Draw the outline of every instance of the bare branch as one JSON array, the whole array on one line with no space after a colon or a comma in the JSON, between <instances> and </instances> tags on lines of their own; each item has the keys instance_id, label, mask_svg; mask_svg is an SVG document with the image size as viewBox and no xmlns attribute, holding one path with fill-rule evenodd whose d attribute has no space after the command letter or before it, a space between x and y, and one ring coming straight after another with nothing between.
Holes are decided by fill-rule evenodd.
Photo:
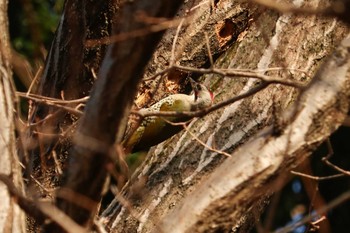
<instances>
[{"instance_id":1,"label":"bare branch","mask_svg":"<svg viewBox=\"0 0 350 233\"><path fill-rule=\"evenodd\" d=\"M40 66L35 75L27 91L27 95L29 95L34 87L36 87L37 83L36 83L38 79L42 74L43 68L44 67Z\"/></svg>"},{"instance_id":2,"label":"bare branch","mask_svg":"<svg viewBox=\"0 0 350 233\"><path fill-rule=\"evenodd\" d=\"M343 175L350 176L350 171L345 170L336 165L332 163L325 157L321 159L323 160L322 161L326 163L327 165L336 170L342 173Z\"/></svg>"},{"instance_id":3,"label":"bare branch","mask_svg":"<svg viewBox=\"0 0 350 233\"><path fill-rule=\"evenodd\" d=\"M324 177L314 176L299 172L293 171L290 172L295 175L300 176L311 179L317 181L321 181L334 179L336 178L343 177L346 175L344 174L337 174Z\"/></svg>"},{"instance_id":4,"label":"bare branch","mask_svg":"<svg viewBox=\"0 0 350 233\"><path fill-rule=\"evenodd\" d=\"M188 132L191 136L192 137L203 146L209 150L217 153L220 154L224 155L228 157L231 157L231 155L223 151L215 149L215 148L209 146L201 140L194 134L192 133L186 125L187 124L183 124L184 129L185 129L187 133Z\"/></svg>"},{"instance_id":5,"label":"bare branch","mask_svg":"<svg viewBox=\"0 0 350 233\"><path fill-rule=\"evenodd\" d=\"M221 164L187 196L176 209L162 220L161 225L164 231L181 232L191 231L200 227L204 216L208 218L218 211L227 210L228 214L232 212L228 207L224 207L223 202L244 210L251 209L251 202L246 202L244 209L242 200L249 196L249 200L257 200L264 193L272 192L280 188L277 175L301 161L323 142L343 121L348 111L350 91L349 87L350 73L350 39L344 39L342 43L325 62L320 68L314 78L302 92L294 107L296 114L285 113L283 117L287 123L279 134L275 136L273 127L266 128L251 140L243 145ZM316 211L321 214L350 198L350 193L346 193L324 208ZM227 217L227 221L238 221L235 212ZM217 219L210 219L213 224L217 224ZM188 208L195 201L196 205ZM333 79L335 74L338 79ZM254 188L250 185L254 183ZM304 221L309 221L311 217Z\"/></svg>"},{"instance_id":6,"label":"bare branch","mask_svg":"<svg viewBox=\"0 0 350 233\"><path fill-rule=\"evenodd\" d=\"M147 12L149 17L173 17L182 1L161 1L153 0L145 2L137 1L121 5L119 13L114 15L113 36L106 39L117 43L110 44L106 57L103 61L93 90L73 140L74 146L69 156L69 164L67 170L67 180L61 189L66 190L71 190L73 194L85 195L87 199L92 201L89 209L77 205L75 199L67 200L61 197L57 199L58 206L80 224L90 227L97 210L98 201L101 199L108 172L106 168L116 152L114 148L114 143L120 143L126 127L126 120L140 81L145 67L162 35L159 31L169 27L174 21L167 21L163 23L151 26L151 31L148 30L145 35L144 24L135 19L135 12ZM92 46L106 42L103 38L102 40L89 42ZM48 232L56 227L52 225L47 228ZM149 33L155 31L159 33Z\"/></svg>"},{"instance_id":7,"label":"bare branch","mask_svg":"<svg viewBox=\"0 0 350 233\"><path fill-rule=\"evenodd\" d=\"M203 146L209 150L228 157L231 157L231 155L223 151L219 150L216 149L208 145L201 140L192 132L190 130L187 125L191 120L190 120L186 122L176 122L178 123L172 122L164 118L162 119L169 124L177 126L182 126L185 130L185 131L189 133L193 139L194 139Z\"/></svg>"},{"instance_id":8,"label":"bare branch","mask_svg":"<svg viewBox=\"0 0 350 233\"><path fill-rule=\"evenodd\" d=\"M179 19L176 19L164 21L160 23L146 27L128 32L120 33L117 35L111 36L106 38L102 38L97 40L90 40L86 41L85 46L88 47L93 47L103 45L107 45L118 42L127 40L132 38L141 37L152 33L159 32L175 27L179 26L183 20L183 18Z\"/></svg>"},{"instance_id":9,"label":"bare branch","mask_svg":"<svg viewBox=\"0 0 350 233\"><path fill-rule=\"evenodd\" d=\"M318 215L322 215L327 213L328 211L333 209L347 201L350 200L350 192L346 192L341 195L333 200L327 205L322 208L316 210L316 212ZM314 217L314 215L310 214L299 221L291 225L289 225L274 232L275 233L286 233L290 232L294 229L304 224L312 221Z\"/></svg>"},{"instance_id":10,"label":"bare branch","mask_svg":"<svg viewBox=\"0 0 350 233\"><path fill-rule=\"evenodd\" d=\"M23 98L29 99L39 103L43 103L49 106L51 106L66 110L67 111L78 116L80 116L82 115L82 111L80 111L75 108L70 107L63 105L66 104L71 104L78 103L82 103L87 101L89 97L84 97L80 99L74 100L62 100L46 97L33 94L25 94L20 92L16 92L17 95ZM35 125L38 123L37 122L33 124Z\"/></svg>"},{"instance_id":11,"label":"bare branch","mask_svg":"<svg viewBox=\"0 0 350 233\"><path fill-rule=\"evenodd\" d=\"M11 196L13 196L18 204L25 212L31 216L40 223L44 223L47 218L55 222L67 232L72 233L87 233L87 231L83 228L77 224L70 218L60 210L53 205L49 203L41 202L35 202L23 196L17 189L7 175L0 174L0 180L6 185Z\"/></svg>"},{"instance_id":12,"label":"bare branch","mask_svg":"<svg viewBox=\"0 0 350 233\"><path fill-rule=\"evenodd\" d=\"M183 112L167 111L149 112L141 113L138 111L131 111L131 113L139 115L142 117L153 116L167 116L188 117L200 117L226 106L231 104L235 102L253 95L269 86L270 83L264 82L263 82L242 94L231 98L225 101L223 101L208 108L203 109L201 110L190 112Z\"/></svg>"}]
</instances>

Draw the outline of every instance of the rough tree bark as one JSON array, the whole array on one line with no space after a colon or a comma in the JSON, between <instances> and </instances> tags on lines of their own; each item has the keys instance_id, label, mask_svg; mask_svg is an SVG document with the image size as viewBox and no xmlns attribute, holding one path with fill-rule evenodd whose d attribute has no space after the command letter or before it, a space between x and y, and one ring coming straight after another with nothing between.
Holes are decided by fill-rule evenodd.
<instances>
[{"instance_id":1,"label":"rough tree bark","mask_svg":"<svg viewBox=\"0 0 350 233\"><path fill-rule=\"evenodd\" d=\"M91 47L85 46L86 40L97 40L110 35L112 18L116 12L116 7L113 0L101 1L85 1L67 0L49 52L45 64L43 73L39 80L37 95L64 100L71 100L89 95L91 89L106 51L106 45L102 44ZM74 130L76 122L80 115L73 111L68 111L64 108L45 104L40 101L33 101L29 115L29 126L18 139L22 142L22 149L23 161L26 167L26 177L28 181L27 187L29 191L28 198L38 197L54 199L52 190L62 183L62 177L61 170L65 167L68 151L71 146L71 134ZM36 218L37 222L28 227L34 232L39 232L41 221ZM68 103L63 105L74 110L75 104ZM38 180L41 185L37 185Z\"/></svg>"},{"instance_id":2,"label":"rough tree bark","mask_svg":"<svg viewBox=\"0 0 350 233\"><path fill-rule=\"evenodd\" d=\"M349 91L349 45L346 41L339 49L332 53L347 33L348 28L335 19L312 16L281 15L255 5L232 0L206 1L187 1L179 14L187 17L187 8L192 8L194 21L184 24L175 47L176 68L165 74L168 80L198 75L178 66L183 65L199 68L208 67L208 59L205 35L201 32L207 32L210 50L215 57L221 55L213 67L225 69L257 69L258 74L266 74L275 79L289 80L307 85L304 89L292 84L284 85L246 76L224 77L212 74L205 75L203 81L215 91L217 103L235 96L244 95L251 90L261 89L255 95L241 99L202 118L198 118L191 122L189 129L208 146L204 148L187 130L151 150L146 159L123 190L124 200L119 196L101 216L110 232L230 232L247 232L265 205L264 199L285 182L284 175L307 156L338 127L348 110ZM151 52L156 39L152 38L152 47L142 41L123 41L111 46L99 74L99 79L74 141L75 145L69 166L65 186L76 193L85 194L93 201L91 209L81 208L75 200L65 197L63 188L59 193L58 206L80 224L87 225L91 223L101 191L111 153L110 149L117 131L122 131L123 117L127 112L144 65L151 54L141 56L138 51ZM83 1L67 0L63 17L46 64L46 69L39 89L40 93L51 97L73 99L87 94L93 78L92 68L98 69L104 53L104 47L96 61L93 55L90 65L86 63L88 51L82 47L88 36L95 28L97 40L104 36L100 32L109 32L110 14L103 23L101 18L95 23L104 25L99 29L87 22L91 13L106 11L104 7L94 7L97 1ZM31 136L42 130L57 133L72 120L64 112L57 114L52 106L38 105L32 115L33 122L43 122ZM44 138L33 148L27 148L30 152L32 163L31 173L42 166L55 168L50 152L58 142L57 138ZM172 43L176 30L171 30L161 43L167 44L166 49L160 47L153 59L158 59L160 53L163 62L151 61L146 73L147 77L166 68L172 56ZM51 187L52 177L44 169L34 174L45 186ZM319 0L294 2L297 7L321 7L329 3ZM116 15L117 20L125 17L128 21L119 21L115 32L127 30L133 15ZM50 120L40 121L53 112L59 117ZM210 147L232 154L230 158L209 148ZM62 231L55 225L50 225L46 230ZM158 7L147 5L149 12L156 11ZM169 11L164 11L158 16L168 16ZM318 69L328 56L326 63ZM271 67L281 68L267 71ZM131 5L138 1L125 3ZM116 109L120 102L122 108ZM131 92L125 93L130 86ZM111 74L116 74L114 81ZM145 82L142 89L147 89ZM145 18L152 22L153 18Z\"/></svg>"},{"instance_id":3,"label":"rough tree bark","mask_svg":"<svg viewBox=\"0 0 350 233\"><path fill-rule=\"evenodd\" d=\"M85 46L86 40L99 39L110 35L112 18L116 11L116 6L114 6L112 0L99 2L67 0L46 61L42 76L39 80L38 89L36 94L47 97L68 100L84 97L89 94L106 51L106 45L99 45L92 47ZM26 170L30 185L36 186L36 182L31 179L30 174L38 180L48 189L55 187L59 184L59 175L57 171L52 152L57 153L59 161L64 164L70 144L69 140L72 130L70 128L77 120L79 116L74 112L68 112L59 107L45 104L39 101L32 104L29 116L30 126L22 137L24 154L28 154ZM42 196L50 195L38 187L44 195ZM75 107L75 105L65 104L69 106Z\"/></svg>"},{"instance_id":4,"label":"rough tree bark","mask_svg":"<svg viewBox=\"0 0 350 233\"><path fill-rule=\"evenodd\" d=\"M191 123L189 129L207 145L232 154L230 158L204 147L185 131L151 150L124 190L123 195L129 201L127 205L120 205L118 197L102 215L111 232L118 232L127 229L128 232L219 232L247 232L264 206L265 198L287 181L286 174L306 157L340 125L348 110L349 86L349 44L344 44L329 57L323 67L319 68L325 59L346 35L347 27L335 19L312 16L281 15L257 6L246 6L251 16L250 26L228 50L217 61L213 67L227 69L255 69L274 78L288 79L308 85L301 89L279 84L263 86L264 81L253 78L233 77L221 77L217 75L205 75L205 83L211 86L215 91L217 102L241 95L254 88L261 86L262 90L253 96L238 101ZM295 2L295 7L325 7L326 3L316 0L305 2L301 1ZM216 8L231 6L239 2L221 0L216 4ZM210 11L208 3L196 9L204 14ZM193 32L201 31L201 23L196 22L191 24ZM274 67L284 68L278 71L265 71ZM146 177L147 182L142 188L138 187Z\"/></svg>"},{"instance_id":5,"label":"rough tree bark","mask_svg":"<svg viewBox=\"0 0 350 233\"><path fill-rule=\"evenodd\" d=\"M0 149L1 153L0 160L0 171L1 181L12 180L13 182L19 190L23 190L23 183L19 161L16 153L15 132L15 113L15 99L16 101L15 90L12 81L12 71L10 65L10 48L7 13L7 1L0 1L0 28L1 32L0 41ZM16 203L16 199L11 198L7 188L3 182L0 182L0 198L1 202L0 215L0 232L7 232L20 233L25 232L25 216Z\"/></svg>"},{"instance_id":6,"label":"rough tree bark","mask_svg":"<svg viewBox=\"0 0 350 233\"><path fill-rule=\"evenodd\" d=\"M69 157L69 164L67 170L67 180L58 194L58 206L77 222L82 225L91 226L98 207L98 203L101 199L104 185L108 172L107 167L115 157L114 142L120 143L122 139L121 134L125 131L126 123L126 117L130 110L139 82L142 78L143 70L152 54L154 49L161 37L162 32L157 32L116 42L109 46L92 93L76 133L73 141L74 145ZM122 2L119 12L114 16L113 25L113 36L136 31L144 28L145 24L135 17L137 13L146 12L148 17L169 18L173 17L182 1L149 1ZM89 206L82 206L76 203L76 199L70 199L64 194L59 195L61 190L67 190L90 200ZM46 231L60 232L57 226L50 226Z\"/></svg>"}]
</instances>

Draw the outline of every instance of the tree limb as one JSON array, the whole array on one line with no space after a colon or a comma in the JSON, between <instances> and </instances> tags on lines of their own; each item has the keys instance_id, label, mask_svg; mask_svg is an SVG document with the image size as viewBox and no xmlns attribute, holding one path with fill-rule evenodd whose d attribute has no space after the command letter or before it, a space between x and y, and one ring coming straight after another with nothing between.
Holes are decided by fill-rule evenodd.
<instances>
[{"instance_id":1,"label":"tree limb","mask_svg":"<svg viewBox=\"0 0 350 233\"><path fill-rule=\"evenodd\" d=\"M213 213L232 206L242 209L249 209L248 203L242 203L242 198L256 200L260 195L268 190L272 192L278 189L276 173L288 172L297 161L301 161L322 143L335 129L341 125L346 116L349 109L350 85L350 39L345 39L340 46L328 59L322 66L310 84L301 95L300 99L295 105L296 112L285 114L285 124L281 135L276 136L272 127L261 132L259 136L244 145L214 171L209 178L202 182L198 188L188 196L184 200L174 211L163 219L159 225L163 232L201 232L202 219L207 219ZM238 223L233 214L224 218L232 221ZM219 224L219 220L211 219L212 224ZM190 208L191 203L197 203ZM271 183L271 179L276 180Z\"/></svg>"},{"instance_id":2,"label":"tree limb","mask_svg":"<svg viewBox=\"0 0 350 233\"><path fill-rule=\"evenodd\" d=\"M110 45L101 67L94 89L88 102L83 116L74 138L74 142L75 146L69 156L69 165L67 173L67 180L63 186L64 189L70 189L74 192L84 195L96 203L95 211L90 211L80 207L76 204L62 198L58 198L58 206L80 224L91 226L93 217L97 209L97 204L101 198L103 185L107 176L106 164L110 163L114 153L113 145L115 141L120 142L122 133L124 133L126 121L125 121L137 90L137 86L142 77L143 70L149 59L162 34L159 32L140 37L132 38ZM122 3L120 10L115 16L113 30L114 35L135 30L144 27L143 23L135 20L135 12L144 12L153 17L172 17L175 13L182 1L151 1L135 1ZM56 226L50 226L47 230L49 232L51 228Z\"/></svg>"}]
</instances>

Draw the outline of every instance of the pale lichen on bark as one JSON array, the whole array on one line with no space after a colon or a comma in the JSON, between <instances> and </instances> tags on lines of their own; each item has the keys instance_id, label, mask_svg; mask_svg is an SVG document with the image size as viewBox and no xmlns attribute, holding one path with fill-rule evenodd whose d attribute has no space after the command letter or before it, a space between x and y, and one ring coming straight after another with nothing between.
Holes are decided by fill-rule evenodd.
<instances>
[{"instance_id":1,"label":"pale lichen on bark","mask_svg":"<svg viewBox=\"0 0 350 233\"><path fill-rule=\"evenodd\" d=\"M7 1L0 1L0 28L2 32L0 38L0 117L0 149L1 153L0 160L0 172L4 175L8 175L19 189L23 187L21 173L15 147L14 101L15 103L14 87L12 81L12 72L10 66L10 49L7 12ZM1 202L0 215L0 232L12 232L17 233L25 232L25 220L23 212L20 209L15 202L15 200L11 198L6 186L0 181L0 198Z\"/></svg>"}]
</instances>

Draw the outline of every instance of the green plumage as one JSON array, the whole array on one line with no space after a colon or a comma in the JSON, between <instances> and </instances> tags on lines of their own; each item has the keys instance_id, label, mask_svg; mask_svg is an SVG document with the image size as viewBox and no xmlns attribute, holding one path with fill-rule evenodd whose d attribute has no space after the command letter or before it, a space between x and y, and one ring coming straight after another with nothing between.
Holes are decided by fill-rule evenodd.
<instances>
[{"instance_id":1,"label":"green plumage","mask_svg":"<svg viewBox=\"0 0 350 233\"><path fill-rule=\"evenodd\" d=\"M145 117L137 129L130 129L134 132L127 132L126 137L123 142L124 147L126 152L145 150L149 149L152 146L156 145L177 133L183 129L182 125L176 126L167 123L167 121L172 122L180 122L190 120L186 118L149 116L151 117ZM171 95L161 100L148 108L139 110L142 112L173 111L181 112L188 111L192 111L207 107L211 105L213 100L213 95L207 88L199 84L199 90L192 95L179 94Z\"/></svg>"}]
</instances>

